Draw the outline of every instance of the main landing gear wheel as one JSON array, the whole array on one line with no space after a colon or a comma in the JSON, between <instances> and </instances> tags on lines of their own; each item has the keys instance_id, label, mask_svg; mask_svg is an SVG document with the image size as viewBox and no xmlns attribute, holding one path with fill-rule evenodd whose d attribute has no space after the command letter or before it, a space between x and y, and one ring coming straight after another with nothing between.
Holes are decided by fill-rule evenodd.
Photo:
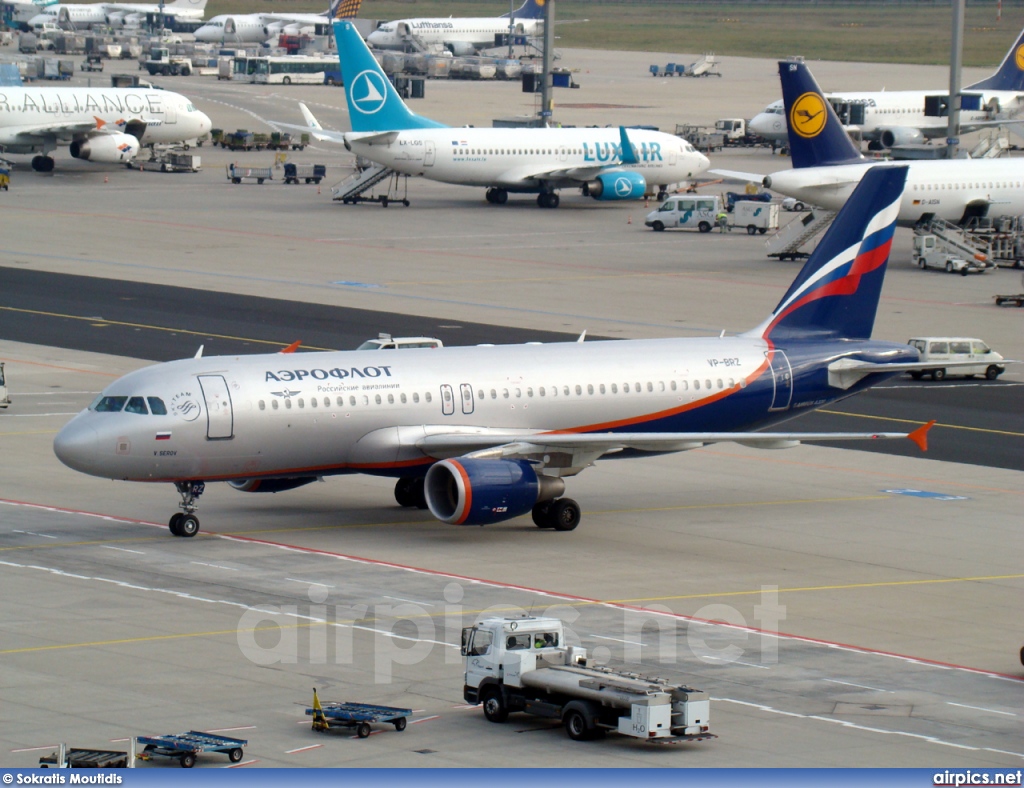
<instances>
[{"instance_id":1,"label":"main landing gear wheel","mask_svg":"<svg viewBox=\"0 0 1024 788\"><path fill-rule=\"evenodd\" d=\"M507 203L508 197L508 193L506 189L497 187L491 187L486 190L485 195L486 199L489 203L501 205Z\"/></svg>"},{"instance_id":2,"label":"main landing gear wheel","mask_svg":"<svg viewBox=\"0 0 1024 788\"><path fill-rule=\"evenodd\" d=\"M31 166L34 171L45 173L52 172L55 164L54 159L48 156L38 155L31 160Z\"/></svg>"},{"instance_id":3,"label":"main landing gear wheel","mask_svg":"<svg viewBox=\"0 0 1024 788\"><path fill-rule=\"evenodd\" d=\"M581 511L577 502L568 498L563 498L552 501L547 501L535 505L532 511L532 517L536 526L540 528L549 528L559 531L571 531L577 527L581 519Z\"/></svg>"},{"instance_id":4,"label":"main landing gear wheel","mask_svg":"<svg viewBox=\"0 0 1024 788\"><path fill-rule=\"evenodd\" d=\"M553 192L541 192L537 198L537 203L540 208L557 208L560 202L559 196Z\"/></svg>"},{"instance_id":5,"label":"main landing gear wheel","mask_svg":"<svg viewBox=\"0 0 1024 788\"><path fill-rule=\"evenodd\" d=\"M427 505L425 495L424 477L403 477L396 482L394 494L397 502L402 507L426 509Z\"/></svg>"}]
</instances>

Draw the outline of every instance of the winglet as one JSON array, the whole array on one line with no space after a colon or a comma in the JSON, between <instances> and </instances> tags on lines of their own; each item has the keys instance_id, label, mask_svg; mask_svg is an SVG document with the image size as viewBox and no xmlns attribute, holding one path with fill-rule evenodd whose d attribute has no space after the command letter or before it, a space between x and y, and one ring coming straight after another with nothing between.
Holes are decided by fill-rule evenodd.
<instances>
[{"instance_id":1,"label":"winglet","mask_svg":"<svg viewBox=\"0 0 1024 788\"><path fill-rule=\"evenodd\" d=\"M927 452L927 433L935 424L936 420L931 420L908 434L908 438L914 442L923 452Z\"/></svg>"},{"instance_id":2,"label":"winglet","mask_svg":"<svg viewBox=\"0 0 1024 788\"><path fill-rule=\"evenodd\" d=\"M297 340L279 352L283 354L288 354L293 353L299 348L301 344L301 340Z\"/></svg>"},{"instance_id":3,"label":"winglet","mask_svg":"<svg viewBox=\"0 0 1024 788\"><path fill-rule=\"evenodd\" d=\"M620 134L621 150L620 159L622 164L635 164L639 163L636 152L630 142L625 127L620 125Z\"/></svg>"},{"instance_id":4,"label":"winglet","mask_svg":"<svg viewBox=\"0 0 1024 788\"><path fill-rule=\"evenodd\" d=\"M323 130L323 128L319 122L305 104L299 101L299 107L307 124L311 129L318 130Z\"/></svg>"}]
</instances>

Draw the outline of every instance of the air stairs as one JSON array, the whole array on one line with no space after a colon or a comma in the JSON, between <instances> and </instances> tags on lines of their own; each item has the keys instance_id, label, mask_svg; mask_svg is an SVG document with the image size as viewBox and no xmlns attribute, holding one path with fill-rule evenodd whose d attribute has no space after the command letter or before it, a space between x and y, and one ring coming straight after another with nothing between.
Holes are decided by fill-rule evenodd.
<instances>
[{"instance_id":1,"label":"air stairs","mask_svg":"<svg viewBox=\"0 0 1024 788\"><path fill-rule=\"evenodd\" d=\"M790 222L783 227L765 243L768 257L774 257L780 260L795 260L809 256L809 251L801 251L801 247L807 245L828 227L835 220L836 212L814 208L805 216Z\"/></svg>"},{"instance_id":2,"label":"air stairs","mask_svg":"<svg viewBox=\"0 0 1024 788\"><path fill-rule=\"evenodd\" d=\"M982 137L969 154L971 159L988 158L993 158L1001 156L1009 150L1010 146L1009 134L1004 129L1000 129L996 132L987 134Z\"/></svg>"},{"instance_id":3,"label":"air stairs","mask_svg":"<svg viewBox=\"0 0 1024 788\"><path fill-rule=\"evenodd\" d=\"M991 254L990 244L984 235L970 233L959 225L933 216L933 218L918 223L914 228L915 235L933 235L936 239L936 243L948 256L959 257L975 263L982 268L989 267Z\"/></svg>"},{"instance_id":4,"label":"air stairs","mask_svg":"<svg viewBox=\"0 0 1024 788\"><path fill-rule=\"evenodd\" d=\"M372 163L368 167L358 169L339 183L332 187L332 199L347 204L355 204L361 202L379 202L384 208L392 202L400 202L406 206L410 205L407 196L407 177L384 165ZM372 195L373 188L390 176L391 180L383 194ZM399 178L405 178L405 188L401 196L398 196Z\"/></svg>"},{"instance_id":5,"label":"air stairs","mask_svg":"<svg viewBox=\"0 0 1024 788\"><path fill-rule=\"evenodd\" d=\"M713 52L706 52L702 54L701 59L689 65L685 70L684 75L690 77L717 76L721 77L721 73L715 70L718 64L718 60Z\"/></svg>"}]
</instances>

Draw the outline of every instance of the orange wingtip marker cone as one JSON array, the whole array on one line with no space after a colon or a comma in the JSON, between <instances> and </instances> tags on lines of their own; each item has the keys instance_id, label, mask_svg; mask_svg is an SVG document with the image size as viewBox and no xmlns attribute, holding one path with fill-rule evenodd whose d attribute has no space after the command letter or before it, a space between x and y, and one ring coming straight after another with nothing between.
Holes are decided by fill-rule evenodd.
<instances>
[{"instance_id":1,"label":"orange wingtip marker cone","mask_svg":"<svg viewBox=\"0 0 1024 788\"><path fill-rule=\"evenodd\" d=\"M907 437L915 443L923 452L927 452L927 432L936 424L935 420L931 420L922 426L909 433Z\"/></svg>"},{"instance_id":2,"label":"orange wingtip marker cone","mask_svg":"<svg viewBox=\"0 0 1024 788\"><path fill-rule=\"evenodd\" d=\"M293 353L299 348L301 344L301 340L297 340L285 348L279 351L284 354Z\"/></svg>"}]
</instances>

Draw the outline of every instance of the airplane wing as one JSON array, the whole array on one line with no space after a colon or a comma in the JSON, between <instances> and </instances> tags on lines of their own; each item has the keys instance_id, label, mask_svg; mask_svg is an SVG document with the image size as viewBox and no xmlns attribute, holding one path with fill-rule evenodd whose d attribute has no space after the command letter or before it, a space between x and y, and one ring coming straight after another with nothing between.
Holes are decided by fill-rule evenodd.
<instances>
[{"instance_id":1,"label":"airplane wing","mask_svg":"<svg viewBox=\"0 0 1024 788\"><path fill-rule=\"evenodd\" d=\"M505 432L489 429L476 433L440 433L427 435L416 441L416 446L430 456L440 458L467 456L483 458L513 458L526 459L544 466L571 468L577 473L601 456L625 450L658 453L667 453L691 450L713 443L734 442L753 448L772 449L789 448L805 442L824 442L865 440L910 439L923 450L927 451L927 431L936 423L932 421L909 433L838 433L762 432L599 433Z\"/></svg>"},{"instance_id":2,"label":"airplane wing","mask_svg":"<svg viewBox=\"0 0 1024 788\"><path fill-rule=\"evenodd\" d=\"M709 174L717 175L727 181L747 183L751 182L759 184L763 182L766 174L756 173L751 173L720 169L710 169Z\"/></svg>"},{"instance_id":3,"label":"airplane wing","mask_svg":"<svg viewBox=\"0 0 1024 788\"><path fill-rule=\"evenodd\" d=\"M879 372L924 372L939 368L946 369L954 369L960 367L976 367L985 363L983 359L960 361L889 363L876 363L844 358L832 363L828 367L828 377L829 385L841 389L847 389L868 375ZM997 362L1001 365L1021 362L1005 359Z\"/></svg>"},{"instance_id":4,"label":"airplane wing","mask_svg":"<svg viewBox=\"0 0 1024 788\"><path fill-rule=\"evenodd\" d=\"M61 139L69 139L77 135L86 134L97 131L101 128L95 121L91 122L80 121L80 122L51 123L32 126L22 126L13 133L19 137L51 137Z\"/></svg>"}]
</instances>

